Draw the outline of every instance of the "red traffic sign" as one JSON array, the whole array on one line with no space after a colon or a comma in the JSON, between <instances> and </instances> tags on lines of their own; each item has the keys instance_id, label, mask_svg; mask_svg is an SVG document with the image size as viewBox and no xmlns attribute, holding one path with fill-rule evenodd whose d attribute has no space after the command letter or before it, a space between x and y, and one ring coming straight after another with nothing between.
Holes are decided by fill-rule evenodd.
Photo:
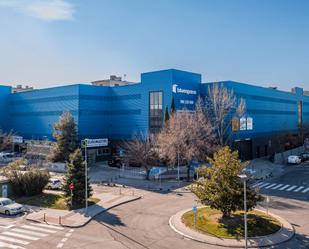
<instances>
[{"instance_id":1,"label":"red traffic sign","mask_svg":"<svg viewBox=\"0 0 309 249\"><path fill-rule=\"evenodd\" d=\"M75 186L74 185L72 182L69 186L70 189L73 190Z\"/></svg>"}]
</instances>

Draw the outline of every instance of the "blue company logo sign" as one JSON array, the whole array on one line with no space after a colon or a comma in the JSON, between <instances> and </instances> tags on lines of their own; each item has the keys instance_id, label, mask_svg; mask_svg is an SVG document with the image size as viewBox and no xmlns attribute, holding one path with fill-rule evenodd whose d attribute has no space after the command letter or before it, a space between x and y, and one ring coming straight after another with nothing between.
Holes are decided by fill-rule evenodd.
<instances>
[{"instance_id":1,"label":"blue company logo sign","mask_svg":"<svg viewBox=\"0 0 309 249\"><path fill-rule=\"evenodd\" d=\"M174 93L178 93L190 95L195 95L198 93L196 92L198 91L189 89L185 89L178 87L178 85L177 84L173 84L172 87L172 92Z\"/></svg>"}]
</instances>

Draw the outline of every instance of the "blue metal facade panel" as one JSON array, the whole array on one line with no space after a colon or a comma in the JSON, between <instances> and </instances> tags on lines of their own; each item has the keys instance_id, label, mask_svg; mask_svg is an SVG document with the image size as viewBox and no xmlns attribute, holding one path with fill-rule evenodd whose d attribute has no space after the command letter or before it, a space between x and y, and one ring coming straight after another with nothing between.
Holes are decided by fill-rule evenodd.
<instances>
[{"instance_id":1,"label":"blue metal facade panel","mask_svg":"<svg viewBox=\"0 0 309 249\"><path fill-rule=\"evenodd\" d=\"M11 87L7 86L0 86L0 129L6 131L10 129L10 121L8 113L9 107L10 109L9 103L9 99L11 91Z\"/></svg>"},{"instance_id":2,"label":"blue metal facade panel","mask_svg":"<svg viewBox=\"0 0 309 249\"><path fill-rule=\"evenodd\" d=\"M76 123L78 123L78 85L72 85L70 86L58 87L31 91L11 94L10 101L10 106L11 128L19 134L28 139L41 139L45 137L52 139L52 127L54 123L58 121L60 115L66 111L71 112Z\"/></svg>"},{"instance_id":3,"label":"blue metal facade panel","mask_svg":"<svg viewBox=\"0 0 309 249\"><path fill-rule=\"evenodd\" d=\"M11 88L0 86L0 110L2 114L0 118L0 126L7 130L12 128L19 134L27 138L40 139L45 136L51 139L52 125L56 122L63 111L71 111L78 126L79 139L87 137L93 138L104 137L115 140L128 139L138 133L147 133L149 129L149 93L155 91L163 91L163 113L167 105L169 110L174 96L176 109L193 109L197 95L205 95L210 82L201 84L201 75L173 69L141 74L141 83L126 86L106 87L79 84L68 86L58 87L19 93L10 94ZM234 135L234 139L254 138L284 131L297 131L297 124L298 120L297 107L298 100L303 102L303 122L309 124L309 97L304 96L301 89L296 89L296 93L291 93L230 81L226 81L221 83L233 90L238 98L242 97L246 100L247 114L253 118L253 131L239 131Z\"/></svg>"},{"instance_id":4,"label":"blue metal facade panel","mask_svg":"<svg viewBox=\"0 0 309 249\"><path fill-rule=\"evenodd\" d=\"M108 123L110 119L109 112L111 108L110 101L111 92L111 88L107 87L94 86L88 85L79 85L79 99L78 116L79 114L78 124L79 136L81 139L86 137L91 138L104 137L108 137L109 132L108 127Z\"/></svg>"},{"instance_id":5,"label":"blue metal facade panel","mask_svg":"<svg viewBox=\"0 0 309 249\"><path fill-rule=\"evenodd\" d=\"M288 132L295 133L298 129L298 113L297 106L299 101L303 102L303 124L309 124L309 119L306 114L309 110L309 105L305 104L309 101L309 96L304 96L301 91L296 91L296 93L279 91L274 89L261 87L230 81L225 81L220 83L228 88L233 90L238 99L243 98L246 103L246 114L253 118L253 130L249 130L239 131L234 134L234 139L256 138L256 137L269 135L282 132ZM207 93L208 86L213 83L201 84L201 94L204 95Z\"/></svg>"}]
</instances>

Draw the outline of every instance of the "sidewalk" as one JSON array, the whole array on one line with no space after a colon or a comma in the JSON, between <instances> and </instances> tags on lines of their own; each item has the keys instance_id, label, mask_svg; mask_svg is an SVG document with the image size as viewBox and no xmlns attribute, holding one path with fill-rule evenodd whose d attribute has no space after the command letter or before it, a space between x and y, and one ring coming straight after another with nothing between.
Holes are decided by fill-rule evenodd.
<instances>
[{"instance_id":1,"label":"sidewalk","mask_svg":"<svg viewBox=\"0 0 309 249\"><path fill-rule=\"evenodd\" d=\"M101 199L98 203L88 207L87 215L85 215L85 209L79 209L71 211L65 210L60 210L44 208L36 211L35 210L31 213L27 215L26 219L30 221L45 223L62 226L75 228L84 226L89 222L97 215L114 207L130 202L137 200L141 198L141 196L125 195L117 195L109 193L103 193L95 196Z\"/></svg>"},{"instance_id":2,"label":"sidewalk","mask_svg":"<svg viewBox=\"0 0 309 249\"><path fill-rule=\"evenodd\" d=\"M245 244L244 239L232 239L217 237L200 233L187 227L182 223L181 218L183 214L191 210L192 209L187 209L179 212L170 218L169 223L170 227L176 232L181 235L189 239L197 241L203 243L213 245L226 247L231 248L243 248ZM276 233L268 236L264 236L252 238L248 238L248 248L255 248L266 247L275 245L280 244L287 241L293 237L295 232L292 225L282 218L276 215L268 213L272 216L278 220L282 225L281 229ZM265 212L260 210L258 211Z\"/></svg>"}]
</instances>

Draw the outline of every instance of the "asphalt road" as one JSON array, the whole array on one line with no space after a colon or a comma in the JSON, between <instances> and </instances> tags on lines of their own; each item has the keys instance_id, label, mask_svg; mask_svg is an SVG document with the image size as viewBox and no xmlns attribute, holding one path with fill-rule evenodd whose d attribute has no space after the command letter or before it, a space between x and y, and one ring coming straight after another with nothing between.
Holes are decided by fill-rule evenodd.
<instances>
[{"instance_id":1,"label":"asphalt road","mask_svg":"<svg viewBox=\"0 0 309 249\"><path fill-rule=\"evenodd\" d=\"M168 224L169 218L176 212L182 209L191 207L194 202L194 197L190 194L184 194L181 196L173 194L164 195L152 193L148 193L142 200L123 206L121 206L99 216L86 227L77 230L73 235L64 248L132 248L136 249L140 248L159 249L175 248L184 249L190 248L194 249L203 248L222 248L215 246L207 245L186 239L172 231ZM269 211L275 213L284 217L294 225L298 234L290 241L284 244L271 248L290 249L296 249L309 248L309 216L308 218L309 203L290 199L289 200L278 197L272 197L271 200Z\"/></svg>"},{"instance_id":2,"label":"asphalt road","mask_svg":"<svg viewBox=\"0 0 309 249\"><path fill-rule=\"evenodd\" d=\"M298 166L292 165L286 167L284 174L279 177L270 179L269 180L265 180L253 185L260 189L261 194L281 197L285 198L289 198L299 200L309 201L309 161Z\"/></svg>"},{"instance_id":3,"label":"asphalt road","mask_svg":"<svg viewBox=\"0 0 309 249\"><path fill-rule=\"evenodd\" d=\"M16 218L16 222L6 227L0 226L0 249L3 242L8 244L7 248L26 248L31 249L54 248L75 249L79 248L92 249L102 248L113 249L140 249L138 248L159 249L175 248L184 249L199 249L201 248L218 249L222 247L207 245L186 239L174 232L168 225L169 218L175 213L180 210L191 207L196 203L193 194L189 193L159 193L143 190L135 190L135 192L143 195L142 199L113 209L98 216L85 227L74 229L65 228L60 231L52 227L39 227L26 221L22 218ZM271 190L274 186L263 191L270 196L269 211L285 218L293 225L296 231L296 235L289 241L285 243L271 248L278 249L309 249L309 201L302 197L309 195L309 191L300 197L296 197L299 192ZM308 184L309 180L306 176L309 171L309 167L300 167L287 168L285 174L278 178L270 180L268 184L275 184L304 185ZM19 239L27 244L21 245L12 241L6 241L1 240L6 236L12 238ZM22 230L28 230L28 235L35 238L30 239L26 237L14 237L18 233L24 236L26 232ZM95 187L95 191L108 191L108 188ZM261 203L260 208L267 208L267 203ZM5 225L5 220L0 217L0 224ZM35 232L41 233L44 235L35 234ZM17 245L22 247L13 247Z\"/></svg>"}]
</instances>

